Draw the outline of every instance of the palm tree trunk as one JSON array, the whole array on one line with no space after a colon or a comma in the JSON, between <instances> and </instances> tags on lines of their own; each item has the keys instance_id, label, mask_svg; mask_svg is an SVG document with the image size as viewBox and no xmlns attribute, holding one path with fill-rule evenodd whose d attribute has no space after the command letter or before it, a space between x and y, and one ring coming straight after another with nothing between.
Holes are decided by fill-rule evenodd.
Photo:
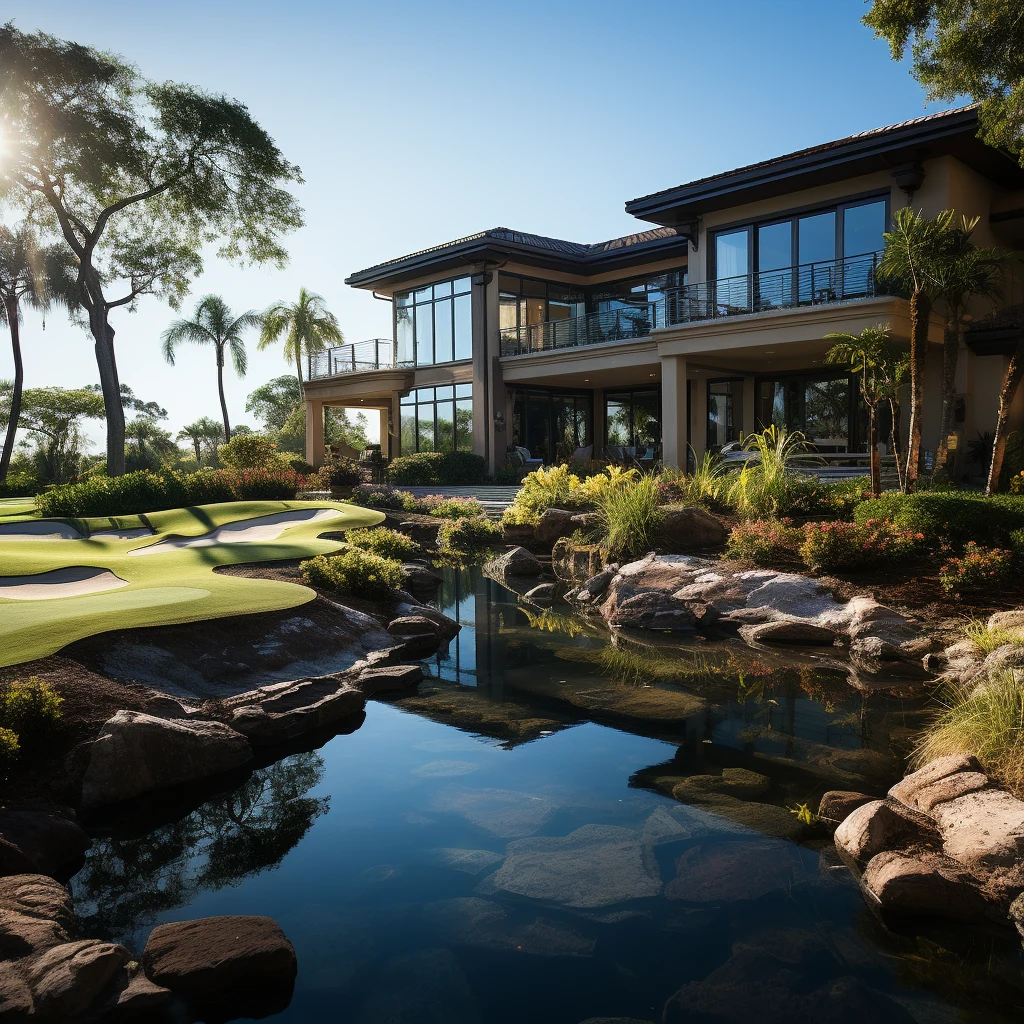
<instances>
[{"instance_id":1,"label":"palm tree trunk","mask_svg":"<svg viewBox=\"0 0 1024 1024\"><path fill-rule=\"evenodd\" d=\"M1007 438L1007 425L1010 409L1024 372L1024 339L1020 339L1007 368L1000 393L992 456L986 488L986 494L991 495L998 489Z\"/></svg>"},{"instance_id":2,"label":"palm tree trunk","mask_svg":"<svg viewBox=\"0 0 1024 1024\"><path fill-rule=\"evenodd\" d=\"M223 379L224 357L223 346L217 345L217 360L218 390L221 407L225 437L225 444L231 441L231 434L227 407L224 390Z\"/></svg>"},{"instance_id":3,"label":"palm tree trunk","mask_svg":"<svg viewBox=\"0 0 1024 1024\"><path fill-rule=\"evenodd\" d=\"M931 303L930 298L920 290L914 290L910 300L910 329L911 391L910 434L907 464L906 484L908 491L913 490L918 476L921 451L924 386L924 368Z\"/></svg>"},{"instance_id":4,"label":"palm tree trunk","mask_svg":"<svg viewBox=\"0 0 1024 1024\"><path fill-rule=\"evenodd\" d=\"M95 341L95 353L104 403L107 432L106 446L107 454L107 471L110 476L119 476L125 473L125 420L114 349L114 331L108 322L105 308L97 304L90 312L90 329Z\"/></svg>"},{"instance_id":5,"label":"palm tree trunk","mask_svg":"<svg viewBox=\"0 0 1024 1024\"><path fill-rule=\"evenodd\" d=\"M940 423L940 437L936 455L936 470L945 470L948 459L948 438L952 431L953 410L955 395L955 380L959 351L959 316L951 316L944 332L943 355L942 409Z\"/></svg>"},{"instance_id":6,"label":"palm tree trunk","mask_svg":"<svg viewBox=\"0 0 1024 1024\"><path fill-rule=\"evenodd\" d=\"M201 467L201 444L199 438L193 438L193 442L195 454L197 465Z\"/></svg>"},{"instance_id":7,"label":"palm tree trunk","mask_svg":"<svg viewBox=\"0 0 1024 1024\"><path fill-rule=\"evenodd\" d=\"M20 341L20 326L18 320L18 303L14 296L8 296L4 301L7 318L10 328L14 367L14 377L9 422L0 459L0 485L6 481L12 456L20 415L24 377L23 362Z\"/></svg>"},{"instance_id":8,"label":"palm tree trunk","mask_svg":"<svg viewBox=\"0 0 1024 1024\"><path fill-rule=\"evenodd\" d=\"M301 353L297 347L295 355L296 364L298 381L300 386L300 396L303 382L301 359Z\"/></svg>"}]
</instances>

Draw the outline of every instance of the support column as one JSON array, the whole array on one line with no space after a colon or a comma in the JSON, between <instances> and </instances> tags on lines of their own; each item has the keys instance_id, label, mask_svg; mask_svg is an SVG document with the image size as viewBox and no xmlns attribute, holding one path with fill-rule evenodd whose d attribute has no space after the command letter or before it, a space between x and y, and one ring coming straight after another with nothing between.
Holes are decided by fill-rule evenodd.
<instances>
[{"instance_id":1,"label":"support column","mask_svg":"<svg viewBox=\"0 0 1024 1024\"><path fill-rule=\"evenodd\" d=\"M686 470L687 430L689 415L687 396L687 363L684 356L665 356L661 358L662 375L662 431L663 465Z\"/></svg>"},{"instance_id":2,"label":"support column","mask_svg":"<svg viewBox=\"0 0 1024 1024\"><path fill-rule=\"evenodd\" d=\"M378 410L379 416L379 435L382 457L389 458L391 449L389 428L390 414L390 408L382 408Z\"/></svg>"},{"instance_id":3,"label":"support column","mask_svg":"<svg viewBox=\"0 0 1024 1024\"><path fill-rule=\"evenodd\" d=\"M707 398L708 382L706 373L698 373L694 379L691 393L692 397L691 407L688 411L691 426L690 437L695 460L699 462L705 453L707 445L707 421L708 415Z\"/></svg>"},{"instance_id":4,"label":"support column","mask_svg":"<svg viewBox=\"0 0 1024 1024\"><path fill-rule=\"evenodd\" d=\"M593 459L599 459L603 457L606 437L605 402L603 389L593 389L593 432L592 436L593 446Z\"/></svg>"},{"instance_id":5,"label":"support column","mask_svg":"<svg viewBox=\"0 0 1024 1024\"><path fill-rule=\"evenodd\" d=\"M756 420L754 379L751 375L743 378L742 411L742 417L739 430L743 436L756 432L757 428Z\"/></svg>"},{"instance_id":6,"label":"support column","mask_svg":"<svg viewBox=\"0 0 1024 1024\"><path fill-rule=\"evenodd\" d=\"M307 400L305 404L306 418L306 461L316 469L324 464L325 456L324 405L323 401Z\"/></svg>"}]
</instances>

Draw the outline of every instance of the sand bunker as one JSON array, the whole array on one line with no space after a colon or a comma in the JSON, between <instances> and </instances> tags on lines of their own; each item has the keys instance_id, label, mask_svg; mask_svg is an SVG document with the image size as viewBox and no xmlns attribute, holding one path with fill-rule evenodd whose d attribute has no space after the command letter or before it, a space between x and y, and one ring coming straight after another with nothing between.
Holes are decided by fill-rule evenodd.
<instances>
[{"instance_id":1,"label":"sand bunker","mask_svg":"<svg viewBox=\"0 0 1024 1024\"><path fill-rule=\"evenodd\" d=\"M137 528L110 529L97 531L90 533L90 538L98 538L122 540L131 540L154 535L155 531L147 527L139 527Z\"/></svg>"},{"instance_id":2,"label":"sand bunker","mask_svg":"<svg viewBox=\"0 0 1024 1024\"><path fill-rule=\"evenodd\" d=\"M196 537L174 537L156 544L130 551L129 555L145 555L168 552L185 548L208 547L220 544L265 542L275 540L290 526L300 523L337 519L346 516L343 511L335 509L301 509L254 518L224 525L209 533Z\"/></svg>"},{"instance_id":3,"label":"sand bunker","mask_svg":"<svg viewBox=\"0 0 1024 1024\"><path fill-rule=\"evenodd\" d=\"M17 540L31 540L82 539L81 533L69 524L50 520L39 520L8 523L0 523L0 541Z\"/></svg>"},{"instance_id":4,"label":"sand bunker","mask_svg":"<svg viewBox=\"0 0 1024 1024\"><path fill-rule=\"evenodd\" d=\"M126 587L129 583L108 570L100 568L75 566L33 575L0 577L0 598L31 601L86 595Z\"/></svg>"}]
</instances>

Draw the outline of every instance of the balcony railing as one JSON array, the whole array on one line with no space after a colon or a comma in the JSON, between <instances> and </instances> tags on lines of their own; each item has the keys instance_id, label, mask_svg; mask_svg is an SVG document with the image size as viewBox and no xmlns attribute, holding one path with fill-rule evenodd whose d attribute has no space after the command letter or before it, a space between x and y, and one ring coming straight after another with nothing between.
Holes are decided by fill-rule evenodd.
<instances>
[{"instance_id":1,"label":"balcony railing","mask_svg":"<svg viewBox=\"0 0 1024 1024\"><path fill-rule=\"evenodd\" d=\"M832 303L885 294L875 276L881 252L860 255L687 285L668 292L662 299L576 317L508 329L502 332L501 354L507 356L641 338L658 328L693 322L783 309Z\"/></svg>"},{"instance_id":2,"label":"balcony railing","mask_svg":"<svg viewBox=\"0 0 1024 1024\"><path fill-rule=\"evenodd\" d=\"M318 353L312 354L308 359L308 379L312 380L361 371L394 368L396 364L394 342L389 339L372 339L330 348Z\"/></svg>"}]
</instances>

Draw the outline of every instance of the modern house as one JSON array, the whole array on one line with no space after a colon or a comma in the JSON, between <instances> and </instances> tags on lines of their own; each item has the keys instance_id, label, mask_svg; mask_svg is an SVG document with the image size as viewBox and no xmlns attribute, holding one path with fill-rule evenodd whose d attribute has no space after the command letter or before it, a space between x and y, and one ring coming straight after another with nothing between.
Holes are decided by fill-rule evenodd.
<instances>
[{"instance_id":1,"label":"modern house","mask_svg":"<svg viewBox=\"0 0 1024 1024\"><path fill-rule=\"evenodd\" d=\"M327 404L379 409L384 454L448 449L471 450L486 457L490 472L502 467L512 444L546 463L588 448L598 458L609 448L685 467L688 445L699 454L774 422L801 431L825 454L865 451L865 417L854 377L825 361L829 332L850 332L887 321L897 342L909 338L909 303L885 290L875 272L893 211L909 204L931 216L946 208L980 219L976 242L1024 249L1024 172L1012 155L981 143L974 107L919 117L630 200L625 210L649 225L628 236L597 244L581 244L497 227L353 273L346 281L392 303L393 337L334 348L311 361L306 389L309 462L323 461L323 407ZM957 432L964 438L991 429L1010 344L988 341L963 351L958 370ZM940 393L942 311L932 315L925 390ZM938 445L939 401L927 403L924 447ZM1019 276L1008 281L999 308L1022 303L1024 285ZM992 312L991 302L978 304L977 318ZM1014 422L1024 425L1024 394Z\"/></svg>"}]
</instances>

